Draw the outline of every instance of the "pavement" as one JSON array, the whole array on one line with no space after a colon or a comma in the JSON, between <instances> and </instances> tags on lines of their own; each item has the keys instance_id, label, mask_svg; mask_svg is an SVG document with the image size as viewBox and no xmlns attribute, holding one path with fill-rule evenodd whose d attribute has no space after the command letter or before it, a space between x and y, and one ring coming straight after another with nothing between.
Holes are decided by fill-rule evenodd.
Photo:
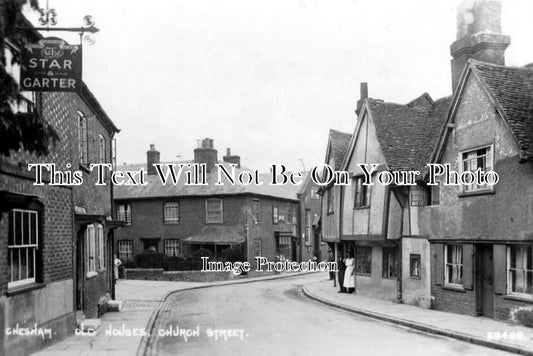
<instances>
[{"instance_id":1,"label":"pavement","mask_svg":"<svg viewBox=\"0 0 533 356\"><path fill-rule=\"evenodd\" d=\"M101 316L101 325L98 329L96 334L82 333L75 334L32 354L34 356L106 356L110 355L119 356L143 355L148 339L147 334L151 329L163 302L171 293L186 290L211 287L212 286L248 283L258 281L271 280L302 275L307 273L284 273L269 276L237 279L225 281L205 282L159 281L135 280L118 280L116 287L116 299L124 302L121 312L108 312Z\"/></svg>"},{"instance_id":2,"label":"pavement","mask_svg":"<svg viewBox=\"0 0 533 356\"><path fill-rule=\"evenodd\" d=\"M307 279L302 289L305 295L314 300L338 309L425 332L448 337L499 350L533 356L533 329L485 318L475 317L424 309L410 305L400 304L348 294L339 294L325 273L322 277L316 273L312 273L319 278ZM94 355L143 355L149 339L146 333L152 329L160 309L167 297L174 292L224 285L239 284L290 277L296 277L305 273L290 273L280 275L213 282L184 282L129 280L119 280L116 289L116 298L123 301L123 309L119 312L108 312L101 317L102 324L96 335L73 335L34 354L39 356Z\"/></svg>"},{"instance_id":3,"label":"pavement","mask_svg":"<svg viewBox=\"0 0 533 356\"><path fill-rule=\"evenodd\" d=\"M533 355L533 329L523 326L481 317L475 317L421 308L414 306L359 296L353 294L337 293L338 288L334 288L331 280L324 279L315 283L307 284L303 287L303 293L314 300L336 308L357 314L421 331L452 338L491 348L524 355Z\"/></svg>"}]
</instances>

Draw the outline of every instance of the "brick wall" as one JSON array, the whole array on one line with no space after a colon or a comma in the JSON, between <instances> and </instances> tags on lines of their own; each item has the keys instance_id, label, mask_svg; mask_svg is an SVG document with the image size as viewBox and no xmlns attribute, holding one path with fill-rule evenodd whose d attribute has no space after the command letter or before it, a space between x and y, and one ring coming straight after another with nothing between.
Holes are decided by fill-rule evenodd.
<instances>
[{"instance_id":1,"label":"brick wall","mask_svg":"<svg viewBox=\"0 0 533 356\"><path fill-rule=\"evenodd\" d=\"M131 204L132 224L116 231L115 241L126 240L133 240L133 255L143 253L143 238L159 238L158 251L163 253L163 240L168 239L180 239L182 243L182 256L197 247L184 244L183 240L193 235L198 234L205 225L205 201L208 197L178 197L180 198L121 200L114 201L116 205L127 202ZM290 204L292 207L292 215L297 216L297 203L279 199L263 197L256 197L249 195L239 195L237 196L224 196L214 197L223 199L223 223L214 225L234 226L240 228L241 233L244 237L248 236L248 252L249 256L253 256L253 239L261 238L265 257L271 259L275 257L275 245L274 232L278 231L283 232L296 233L296 224L288 224L284 222L273 224L272 217L272 207L277 205L280 215L287 217ZM164 224L163 206L165 202L175 202L179 202L180 216L179 224ZM252 204L254 199L259 199L261 203L261 218L259 224L254 224L252 219L246 211L252 212ZM249 226L248 235L245 226L247 222ZM114 251L118 252L116 242Z\"/></svg>"}]
</instances>

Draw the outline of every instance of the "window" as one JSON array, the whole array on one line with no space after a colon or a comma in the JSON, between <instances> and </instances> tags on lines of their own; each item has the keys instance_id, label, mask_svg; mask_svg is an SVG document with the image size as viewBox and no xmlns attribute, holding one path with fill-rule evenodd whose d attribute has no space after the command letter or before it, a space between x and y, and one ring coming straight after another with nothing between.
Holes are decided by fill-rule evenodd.
<instances>
[{"instance_id":1,"label":"window","mask_svg":"<svg viewBox=\"0 0 533 356\"><path fill-rule=\"evenodd\" d=\"M8 257L9 278L8 283L8 288L15 287L26 284L35 282L36 280L38 251L39 247L40 232L39 228L38 211L15 209L10 211L9 218Z\"/></svg>"},{"instance_id":2,"label":"window","mask_svg":"<svg viewBox=\"0 0 533 356\"><path fill-rule=\"evenodd\" d=\"M372 247L360 247L356 249L355 259L356 269L356 274L361 275L371 275L372 255Z\"/></svg>"},{"instance_id":3,"label":"window","mask_svg":"<svg viewBox=\"0 0 533 356\"><path fill-rule=\"evenodd\" d=\"M311 242L311 213L310 209L306 209L305 212L305 241L308 246Z\"/></svg>"},{"instance_id":4,"label":"window","mask_svg":"<svg viewBox=\"0 0 533 356\"><path fill-rule=\"evenodd\" d=\"M318 194L318 188L312 187L311 190L311 199L318 200L320 199L320 196Z\"/></svg>"},{"instance_id":5,"label":"window","mask_svg":"<svg viewBox=\"0 0 533 356\"><path fill-rule=\"evenodd\" d=\"M92 273L96 273L96 245L95 226L91 224L92 225L88 225L85 233L86 245L86 273L88 274Z\"/></svg>"},{"instance_id":6,"label":"window","mask_svg":"<svg viewBox=\"0 0 533 356\"><path fill-rule=\"evenodd\" d=\"M279 208L277 206L273 206L272 209L272 216L273 224L275 224L275 225L279 223Z\"/></svg>"},{"instance_id":7,"label":"window","mask_svg":"<svg viewBox=\"0 0 533 356\"><path fill-rule=\"evenodd\" d=\"M32 91L21 91L20 93L21 95L20 102L11 102L10 105L13 112L17 113L27 113L35 111L36 107L36 93ZM13 45L7 44L4 48L5 62L6 66L5 67L6 72L14 79L16 83L20 85L20 63L12 63L14 55L17 51Z\"/></svg>"},{"instance_id":8,"label":"window","mask_svg":"<svg viewBox=\"0 0 533 356\"><path fill-rule=\"evenodd\" d=\"M87 120L83 113L78 111L78 142L79 160L80 164L88 165L88 143Z\"/></svg>"},{"instance_id":9,"label":"window","mask_svg":"<svg viewBox=\"0 0 533 356\"><path fill-rule=\"evenodd\" d=\"M206 223L222 223L223 221L223 207L222 200L220 199L210 199L206 200Z\"/></svg>"},{"instance_id":10,"label":"window","mask_svg":"<svg viewBox=\"0 0 533 356\"><path fill-rule=\"evenodd\" d=\"M394 248L383 248L383 256L382 263L383 261L382 278L398 278L398 250Z\"/></svg>"},{"instance_id":11,"label":"window","mask_svg":"<svg viewBox=\"0 0 533 356\"><path fill-rule=\"evenodd\" d=\"M166 256L170 257L174 257L179 256L180 250L180 240L178 239L171 239L167 240L164 240L164 252Z\"/></svg>"},{"instance_id":12,"label":"window","mask_svg":"<svg viewBox=\"0 0 533 356\"><path fill-rule=\"evenodd\" d=\"M327 209L327 213L330 214L334 212L334 198L333 187L332 187L326 191L326 199Z\"/></svg>"},{"instance_id":13,"label":"window","mask_svg":"<svg viewBox=\"0 0 533 356\"><path fill-rule=\"evenodd\" d=\"M253 246L254 250L254 257L262 256L262 240L260 239L255 239L254 242Z\"/></svg>"},{"instance_id":14,"label":"window","mask_svg":"<svg viewBox=\"0 0 533 356\"><path fill-rule=\"evenodd\" d=\"M261 203L259 199L254 199L253 202L253 215L256 223L261 222Z\"/></svg>"},{"instance_id":15,"label":"window","mask_svg":"<svg viewBox=\"0 0 533 356\"><path fill-rule=\"evenodd\" d=\"M165 203L164 206L164 223L167 224L178 224L179 222L179 203L175 202L171 202L173 203Z\"/></svg>"},{"instance_id":16,"label":"window","mask_svg":"<svg viewBox=\"0 0 533 356\"><path fill-rule=\"evenodd\" d=\"M354 178L353 187L354 185L354 208L367 207L369 206L369 195L370 189L369 191L368 186L363 184L363 176L359 176Z\"/></svg>"},{"instance_id":17,"label":"window","mask_svg":"<svg viewBox=\"0 0 533 356\"><path fill-rule=\"evenodd\" d=\"M445 245L445 284L451 285L462 286L463 278L463 249L461 245Z\"/></svg>"},{"instance_id":18,"label":"window","mask_svg":"<svg viewBox=\"0 0 533 356\"><path fill-rule=\"evenodd\" d=\"M119 259L123 262L133 259L133 241L131 240L122 240L118 241L118 255Z\"/></svg>"},{"instance_id":19,"label":"window","mask_svg":"<svg viewBox=\"0 0 533 356\"><path fill-rule=\"evenodd\" d=\"M460 153L462 163L461 167L462 171L461 173L468 171L474 172L479 169L482 173L483 172L491 171L493 166L493 159L492 150L490 146L488 147L481 148L474 150ZM472 192L486 190L492 190L492 186L473 184L471 185L461 185L463 192Z\"/></svg>"},{"instance_id":20,"label":"window","mask_svg":"<svg viewBox=\"0 0 533 356\"><path fill-rule=\"evenodd\" d=\"M99 156L98 154L99 163L105 163L107 162L106 157L106 141L103 135L101 134L99 134Z\"/></svg>"},{"instance_id":21,"label":"window","mask_svg":"<svg viewBox=\"0 0 533 356\"><path fill-rule=\"evenodd\" d=\"M440 182L437 182L437 185L435 185L429 186L429 198L428 200L430 205L439 205L440 203Z\"/></svg>"},{"instance_id":22,"label":"window","mask_svg":"<svg viewBox=\"0 0 533 356\"><path fill-rule=\"evenodd\" d=\"M421 255L419 254L410 254L410 277L414 279L420 279L421 277Z\"/></svg>"},{"instance_id":23,"label":"window","mask_svg":"<svg viewBox=\"0 0 533 356\"><path fill-rule=\"evenodd\" d=\"M131 224L131 205L129 204L120 204L118 205L117 214L117 218L119 221L123 221L127 223L128 225Z\"/></svg>"},{"instance_id":24,"label":"window","mask_svg":"<svg viewBox=\"0 0 533 356\"><path fill-rule=\"evenodd\" d=\"M411 186L410 189L410 196L411 206L425 206L427 200L426 196L426 192L424 188L420 186L416 185L417 186Z\"/></svg>"},{"instance_id":25,"label":"window","mask_svg":"<svg viewBox=\"0 0 533 356\"><path fill-rule=\"evenodd\" d=\"M104 229L102 225L97 223L97 227L96 231L97 235L98 255L98 268L101 270L105 269L105 246Z\"/></svg>"},{"instance_id":26,"label":"window","mask_svg":"<svg viewBox=\"0 0 533 356\"><path fill-rule=\"evenodd\" d=\"M529 245L530 246L508 246L508 294L515 294L530 298L533 298L533 246Z\"/></svg>"},{"instance_id":27,"label":"window","mask_svg":"<svg viewBox=\"0 0 533 356\"><path fill-rule=\"evenodd\" d=\"M153 239L155 238L150 238L148 239L143 239L143 243L144 251L153 252L157 252L158 250L158 246L159 238Z\"/></svg>"},{"instance_id":28,"label":"window","mask_svg":"<svg viewBox=\"0 0 533 356\"><path fill-rule=\"evenodd\" d=\"M293 216L293 208L291 204L289 204L287 210L287 223L292 224L296 223L295 222Z\"/></svg>"}]
</instances>

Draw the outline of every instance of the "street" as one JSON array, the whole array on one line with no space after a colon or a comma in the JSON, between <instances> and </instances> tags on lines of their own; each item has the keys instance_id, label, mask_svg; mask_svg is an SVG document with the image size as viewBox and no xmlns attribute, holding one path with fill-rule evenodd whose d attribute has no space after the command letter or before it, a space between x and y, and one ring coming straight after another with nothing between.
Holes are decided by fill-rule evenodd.
<instances>
[{"instance_id":1,"label":"street","mask_svg":"<svg viewBox=\"0 0 533 356\"><path fill-rule=\"evenodd\" d=\"M425 334L330 308L307 299L299 290L302 285L325 278L324 274L311 274L305 276L184 291L170 295L161 310L152 331L147 350L148 355L251 355L319 355L334 354L357 355L389 355L394 354L427 355L430 351L432 355L494 355L506 353L442 337Z\"/></svg>"}]
</instances>

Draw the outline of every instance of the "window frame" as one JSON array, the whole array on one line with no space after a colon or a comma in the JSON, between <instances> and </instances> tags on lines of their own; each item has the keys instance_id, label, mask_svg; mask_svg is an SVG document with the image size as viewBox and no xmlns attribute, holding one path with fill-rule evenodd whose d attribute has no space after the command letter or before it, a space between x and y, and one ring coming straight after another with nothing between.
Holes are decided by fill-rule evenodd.
<instances>
[{"instance_id":1,"label":"window frame","mask_svg":"<svg viewBox=\"0 0 533 356\"><path fill-rule=\"evenodd\" d=\"M10 210L9 209L8 226L8 237L6 242L7 250L7 267L9 270L7 274L7 288L8 290L22 287L34 284L39 281L41 271L40 260L40 256L42 241L41 211L33 209L25 209L15 208ZM11 281L13 274L11 251L17 249L18 251L25 249L27 253L30 248L33 250L33 277L15 280ZM24 244L24 215L25 213L35 217L34 223L36 232L35 237L35 243L31 243L31 219L28 227L30 231L28 236L30 240L28 244ZM23 243L18 245L14 244L10 244L10 235L13 235L13 242L15 242L15 235L18 230L15 225L17 212L21 214L21 220L22 224L20 228L21 235L20 238ZM28 267L26 265L27 275L29 275ZM20 259L19 261L19 268L20 266Z\"/></svg>"},{"instance_id":2,"label":"window frame","mask_svg":"<svg viewBox=\"0 0 533 356\"><path fill-rule=\"evenodd\" d=\"M132 208L131 203L118 203L117 206L117 219L118 221L122 221L126 223L126 225L131 225L132 223ZM128 207L128 209L121 210L121 207Z\"/></svg>"},{"instance_id":3,"label":"window frame","mask_svg":"<svg viewBox=\"0 0 533 356\"><path fill-rule=\"evenodd\" d=\"M91 277L97 274L97 258L96 235L96 229L94 224L90 224L86 226L85 235L85 260L86 276Z\"/></svg>"},{"instance_id":4,"label":"window frame","mask_svg":"<svg viewBox=\"0 0 533 356\"><path fill-rule=\"evenodd\" d=\"M372 247L357 247L355 250L355 257L354 255L355 263L355 274L361 276L365 276L370 277L372 274L372 251L373 251ZM368 251L367 257L369 257L365 263L365 264L362 263L359 258L362 251ZM361 270L366 267L368 267L368 272Z\"/></svg>"},{"instance_id":5,"label":"window frame","mask_svg":"<svg viewBox=\"0 0 533 356\"><path fill-rule=\"evenodd\" d=\"M443 260L444 264L444 285L446 286L458 288L463 288L464 276L464 262L463 249L463 245L459 244L444 244L444 256ZM460 283L449 282L450 278L448 270L448 264L452 267L456 266L460 267ZM453 248L457 249L458 248L462 249L461 250L460 256L461 260L460 264L456 261L457 262L448 262L448 248L452 247L452 257L457 255L453 252Z\"/></svg>"},{"instance_id":6,"label":"window frame","mask_svg":"<svg viewBox=\"0 0 533 356\"><path fill-rule=\"evenodd\" d=\"M409 264L410 278L413 279L421 279L421 271L422 273L421 266L421 254L410 254L409 260ZM413 271L413 261L418 261L418 274L414 274Z\"/></svg>"},{"instance_id":7,"label":"window frame","mask_svg":"<svg viewBox=\"0 0 533 356\"><path fill-rule=\"evenodd\" d=\"M399 275L399 252L397 248L390 247L386 247L382 249L382 279L397 279ZM393 255L396 263L395 270L395 275L391 274L392 270L390 267L390 256Z\"/></svg>"},{"instance_id":8,"label":"window frame","mask_svg":"<svg viewBox=\"0 0 533 356\"><path fill-rule=\"evenodd\" d=\"M179 257L181 254L182 247L181 240L179 239L164 239L163 244L163 252L166 258L167 257ZM171 244L177 243L177 247L176 245L171 246L167 246L167 243L173 243ZM174 252L173 254L169 254L168 255L167 250L171 250Z\"/></svg>"},{"instance_id":9,"label":"window frame","mask_svg":"<svg viewBox=\"0 0 533 356\"><path fill-rule=\"evenodd\" d=\"M352 180L353 184L353 209L364 209L370 207L370 190L368 185L363 185L364 179L364 175L357 175L359 176L354 176Z\"/></svg>"},{"instance_id":10,"label":"window frame","mask_svg":"<svg viewBox=\"0 0 533 356\"><path fill-rule=\"evenodd\" d=\"M513 286L511 274L511 270L520 271L525 275L522 278L525 283L527 288L527 274L529 273L533 274L533 246L529 245L508 245L507 248L507 295L519 297L524 299L533 300L533 286L529 287L532 289L532 293L522 292L516 292L512 291ZM511 249L526 249L525 260L524 264L524 255L522 252L522 260L524 268L511 268L512 261L511 256ZM528 269L528 261L531 265L531 269ZM529 258L531 261L526 260ZM530 252L529 256L527 252ZM529 249L531 251L526 251Z\"/></svg>"},{"instance_id":11,"label":"window frame","mask_svg":"<svg viewBox=\"0 0 533 356\"><path fill-rule=\"evenodd\" d=\"M440 181L435 182L438 184L434 185L428 185L428 194L428 206L436 206L440 205L441 201L441 193L442 189ZM437 200L435 200L435 190L437 190Z\"/></svg>"},{"instance_id":12,"label":"window frame","mask_svg":"<svg viewBox=\"0 0 533 356\"><path fill-rule=\"evenodd\" d=\"M78 151L79 155L78 157L80 166L89 166L89 150L88 127L88 122L87 118L83 112L78 110L77 113L78 121L77 119L78 125Z\"/></svg>"},{"instance_id":13,"label":"window frame","mask_svg":"<svg viewBox=\"0 0 533 356\"><path fill-rule=\"evenodd\" d=\"M316 187L311 187L310 194L312 200L319 200L320 198L319 194L318 193L318 188Z\"/></svg>"},{"instance_id":14,"label":"window frame","mask_svg":"<svg viewBox=\"0 0 533 356\"><path fill-rule=\"evenodd\" d=\"M486 166L482 172L492 171L494 168L494 144L492 143L461 150L458 152L459 172L460 176L465 170L464 165L466 160L470 160L479 159L480 157L489 156L490 167L487 171L487 159L485 164ZM469 185L460 184L460 194L469 194L490 193L494 191L494 185L486 185L486 187L480 188L470 188L475 186L473 185L467 186ZM490 154L484 153L486 154L478 156L467 158L469 157L464 158L463 156L476 151L482 150L483 149L489 149ZM476 164L477 167L477 161Z\"/></svg>"},{"instance_id":15,"label":"window frame","mask_svg":"<svg viewBox=\"0 0 533 356\"><path fill-rule=\"evenodd\" d=\"M223 223L224 219L223 214L224 216L223 201L224 200L217 198L211 198L205 200L205 220L206 224L214 224ZM213 202L217 202L219 203L220 211L220 219L214 220L215 219L210 219L209 214L209 203L215 203Z\"/></svg>"},{"instance_id":16,"label":"window frame","mask_svg":"<svg viewBox=\"0 0 533 356\"><path fill-rule=\"evenodd\" d=\"M117 254L120 260L123 262L130 260L134 258L133 249L134 248L133 244L134 244L133 240L129 239L123 239L117 241ZM129 245L131 248L131 253L130 251L131 256L128 258L129 257L124 258L122 257L121 246L126 246L124 245ZM127 244L122 244L125 243Z\"/></svg>"},{"instance_id":17,"label":"window frame","mask_svg":"<svg viewBox=\"0 0 533 356\"><path fill-rule=\"evenodd\" d=\"M252 201L252 214L255 220L254 222L257 223L261 223L261 203L260 199L254 198Z\"/></svg>"},{"instance_id":18,"label":"window frame","mask_svg":"<svg viewBox=\"0 0 533 356\"><path fill-rule=\"evenodd\" d=\"M255 238L253 241L253 245L254 257L261 257L262 255L262 239L260 238Z\"/></svg>"},{"instance_id":19,"label":"window frame","mask_svg":"<svg viewBox=\"0 0 533 356\"><path fill-rule=\"evenodd\" d=\"M105 232L104 228L102 224L96 224L96 234L97 252L97 256L98 264L97 268L99 271L107 269L106 268L106 249Z\"/></svg>"},{"instance_id":20,"label":"window frame","mask_svg":"<svg viewBox=\"0 0 533 356\"><path fill-rule=\"evenodd\" d=\"M334 213L334 203L335 205L334 198L334 188L333 186L326 190L326 204L327 210L326 210L328 215Z\"/></svg>"},{"instance_id":21,"label":"window frame","mask_svg":"<svg viewBox=\"0 0 533 356\"><path fill-rule=\"evenodd\" d=\"M412 207L423 207L427 205L428 205L428 198L427 193L425 188L419 185L414 185L409 187L409 205Z\"/></svg>"},{"instance_id":22,"label":"window frame","mask_svg":"<svg viewBox=\"0 0 533 356\"><path fill-rule=\"evenodd\" d=\"M278 225L279 223L279 207L277 206L272 206L272 221L273 225Z\"/></svg>"},{"instance_id":23,"label":"window frame","mask_svg":"<svg viewBox=\"0 0 533 356\"><path fill-rule=\"evenodd\" d=\"M173 202L167 202L163 203L163 223L166 224L172 225L179 224L180 222L180 206L179 202L175 201ZM177 217L167 217L167 208L176 208L177 210Z\"/></svg>"},{"instance_id":24,"label":"window frame","mask_svg":"<svg viewBox=\"0 0 533 356\"><path fill-rule=\"evenodd\" d=\"M308 246L312 245L311 244L312 223L311 218L312 220L311 213L311 209L305 209L304 223L305 233L305 244Z\"/></svg>"}]
</instances>

